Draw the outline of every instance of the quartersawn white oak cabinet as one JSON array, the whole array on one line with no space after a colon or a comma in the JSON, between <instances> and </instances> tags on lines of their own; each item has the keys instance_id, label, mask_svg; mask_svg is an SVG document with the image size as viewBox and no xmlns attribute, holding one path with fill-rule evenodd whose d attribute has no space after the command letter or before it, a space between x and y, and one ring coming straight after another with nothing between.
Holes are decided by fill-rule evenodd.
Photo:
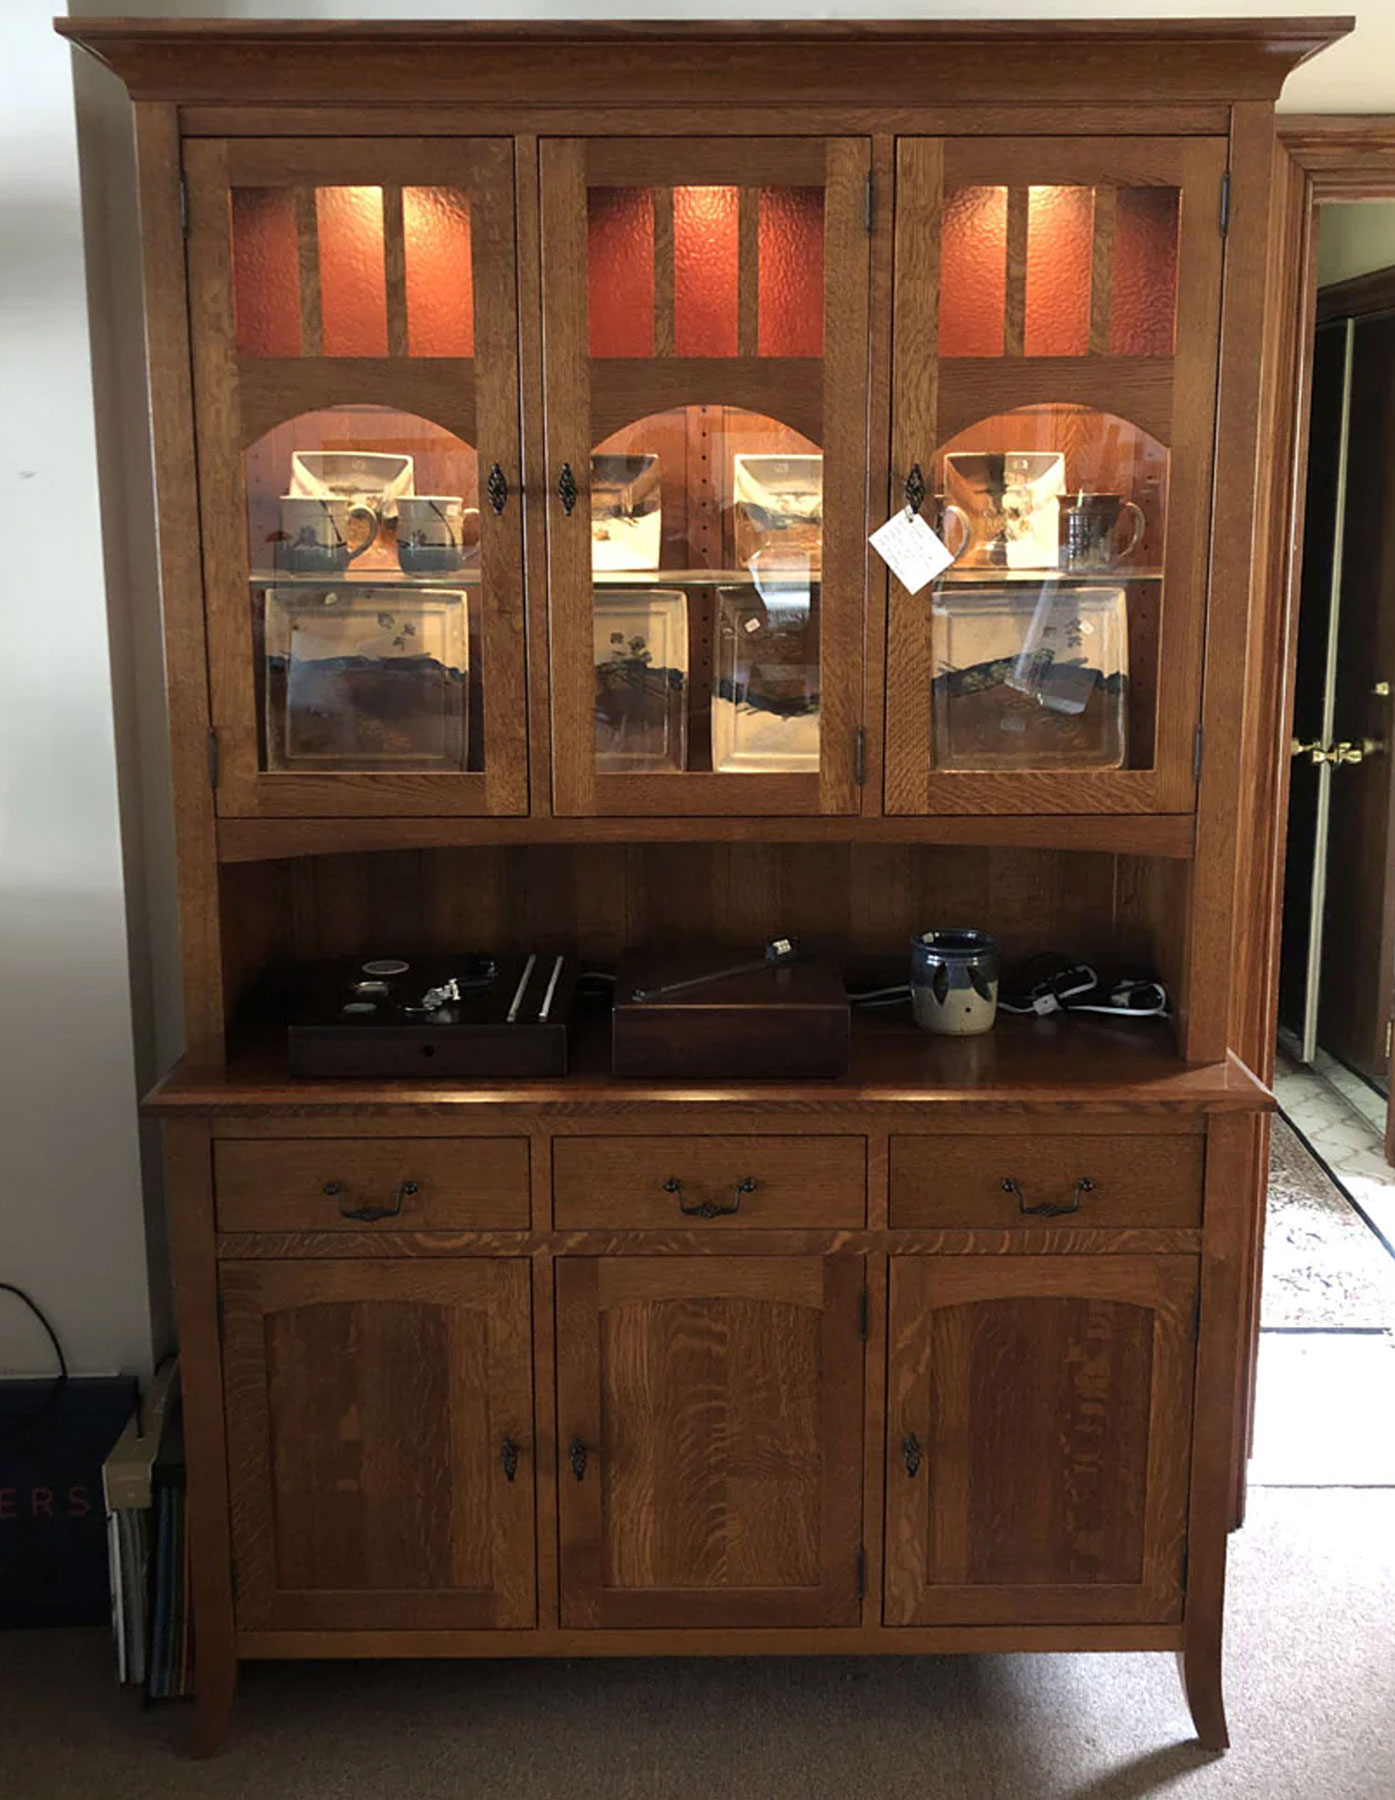
<instances>
[{"instance_id":1,"label":"quartersawn white oak cabinet","mask_svg":"<svg viewBox=\"0 0 1395 1800\"><path fill-rule=\"evenodd\" d=\"M1201 1740L1224 1747L1220 1641L1226 1536L1240 1504L1264 1130L1263 1050L1236 1034L1238 957L1259 927L1257 782L1270 756L1251 694L1280 645L1255 564L1275 96L1287 71L1346 27L1312 20L1148 24L412 25L67 20L58 28L121 75L135 104L180 876L188 1052L147 1103L165 1122L186 1417L201 1750L225 1731L240 1659L304 1656L1173 1649ZM603 970L628 949L806 936L861 973L900 971L912 931L966 923L992 930L1013 962L1049 950L1163 978L1173 1013L1152 1023L1004 1019L986 1039L931 1039L885 1013L858 1017L850 1073L834 1082L669 1085L611 1077L603 1032L578 1035L568 1076L541 1081L292 1081L281 1036L248 1003L269 970L315 957L565 949ZM930 588L908 593L868 548L867 534L903 507L941 531L958 558Z\"/></svg>"}]
</instances>

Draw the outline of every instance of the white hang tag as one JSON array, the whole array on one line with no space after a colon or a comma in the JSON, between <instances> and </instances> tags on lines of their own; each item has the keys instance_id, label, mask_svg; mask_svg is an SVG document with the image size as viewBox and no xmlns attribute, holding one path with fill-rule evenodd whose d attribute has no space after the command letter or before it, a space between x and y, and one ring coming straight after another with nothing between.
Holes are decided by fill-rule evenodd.
<instances>
[{"instance_id":1,"label":"white hang tag","mask_svg":"<svg viewBox=\"0 0 1395 1800\"><path fill-rule=\"evenodd\" d=\"M903 587L911 594L917 593L953 562L955 558L941 539L918 513L900 508L889 520L870 536L869 541L886 563Z\"/></svg>"}]
</instances>

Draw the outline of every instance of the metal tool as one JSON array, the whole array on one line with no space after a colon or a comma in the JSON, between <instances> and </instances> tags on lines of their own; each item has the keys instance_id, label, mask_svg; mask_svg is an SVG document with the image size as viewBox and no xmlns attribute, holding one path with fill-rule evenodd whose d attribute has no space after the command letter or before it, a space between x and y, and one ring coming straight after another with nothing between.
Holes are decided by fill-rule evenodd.
<instances>
[{"instance_id":1,"label":"metal tool","mask_svg":"<svg viewBox=\"0 0 1395 1800\"><path fill-rule=\"evenodd\" d=\"M631 998L632 1002L645 1002L700 988L739 975L790 965L800 960L804 953L798 940L781 937L767 942L761 959L749 960L705 974L649 989L633 991Z\"/></svg>"}]
</instances>

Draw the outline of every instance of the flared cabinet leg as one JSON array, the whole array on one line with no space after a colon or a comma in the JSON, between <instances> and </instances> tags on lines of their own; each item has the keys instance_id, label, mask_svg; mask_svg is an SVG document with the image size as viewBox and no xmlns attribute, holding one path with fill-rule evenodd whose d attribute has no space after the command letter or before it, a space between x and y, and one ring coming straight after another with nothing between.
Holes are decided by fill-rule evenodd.
<instances>
[{"instance_id":1,"label":"flared cabinet leg","mask_svg":"<svg viewBox=\"0 0 1395 1800\"><path fill-rule=\"evenodd\" d=\"M1229 1737L1225 1713L1222 1685L1221 1631L1189 1632L1185 1646L1177 1653L1179 1673L1198 1739L1203 1748L1217 1753L1229 1748Z\"/></svg>"}]
</instances>

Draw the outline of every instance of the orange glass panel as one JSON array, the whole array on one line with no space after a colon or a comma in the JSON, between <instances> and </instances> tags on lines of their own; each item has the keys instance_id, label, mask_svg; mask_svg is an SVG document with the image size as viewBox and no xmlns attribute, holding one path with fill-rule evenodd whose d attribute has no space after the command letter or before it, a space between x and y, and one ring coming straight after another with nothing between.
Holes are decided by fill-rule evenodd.
<instances>
[{"instance_id":1,"label":"orange glass panel","mask_svg":"<svg viewBox=\"0 0 1395 1800\"><path fill-rule=\"evenodd\" d=\"M323 347L326 356L386 356L387 332L382 193L379 187L321 187L316 190Z\"/></svg>"},{"instance_id":2,"label":"orange glass panel","mask_svg":"<svg viewBox=\"0 0 1395 1800\"><path fill-rule=\"evenodd\" d=\"M1006 304L1006 187L964 188L947 197L942 218L941 238L940 355L948 357L973 356L1001 356L1004 352L1004 328Z\"/></svg>"},{"instance_id":3,"label":"orange glass panel","mask_svg":"<svg viewBox=\"0 0 1395 1800\"><path fill-rule=\"evenodd\" d=\"M738 190L733 187L686 187L674 189L674 350L681 357L731 357L737 355L739 314L738 289Z\"/></svg>"},{"instance_id":4,"label":"orange glass panel","mask_svg":"<svg viewBox=\"0 0 1395 1800\"><path fill-rule=\"evenodd\" d=\"M474 354L471 234L468 196L451 188L408 188L403 189L403 221L409 355L427 357L469 357Z\"/></svg>"},{"instance_id":5,"label":"orange glass panel","mask_svg":"<svg viewBox=\"0 0 1395 1800\"><path fill-rule=\"evenodd\" d=\"M1083 356L1089 351L1094 196L1092 188L1076 186L1032 186L1028 193L1028 228L1025 303L1024 353L1028 356Z\"/></svg>"},{"instance_id":6,"label":"orange glass panel","mask_svg":"<svg viewBox=\"0 0 1395 1800\"><path fill-rule=\"evenodd\" d=\"M1179 194L1175 188L1126 188L1118 191L1114 248L1109 347L1112 353L1131 355L1170 355L1174 349L1178 248Z\"/></svg>"},{"instance_id":7,"label":"orange glass panel","mask_svg":"<svg viewBox=\"0 0 1395 1800\"><path fill-rule=\"evenodd\" d=\"M823 351L824 295L824 189L817 187L762 189L759 201L758 254L758 352L761 356L818 357Z\"/></svg>"},{"instance_id":8,"label":"orange glass panel","mask_svg":"<svg viewBox=\"0 0 1395 1800\"><path fill-rule=\"evenodd\" d=\"M647 357L653 355L654 275L654 211L651 191L637 188L589 188L587 192L589 342L592 357Z\"/></svg>"},{"instance_id":9,"label":"orange glass panel","mask_svg":"<svg viewBox=\"0 0 1395 1800\"><path fill-rule=\"evenodd\" d=\"M302 353L295 194L287 188L237 188L232 191L233 282L236 346L239 355L254 357L295 357Z\"/></svg>"}]
</instances>

